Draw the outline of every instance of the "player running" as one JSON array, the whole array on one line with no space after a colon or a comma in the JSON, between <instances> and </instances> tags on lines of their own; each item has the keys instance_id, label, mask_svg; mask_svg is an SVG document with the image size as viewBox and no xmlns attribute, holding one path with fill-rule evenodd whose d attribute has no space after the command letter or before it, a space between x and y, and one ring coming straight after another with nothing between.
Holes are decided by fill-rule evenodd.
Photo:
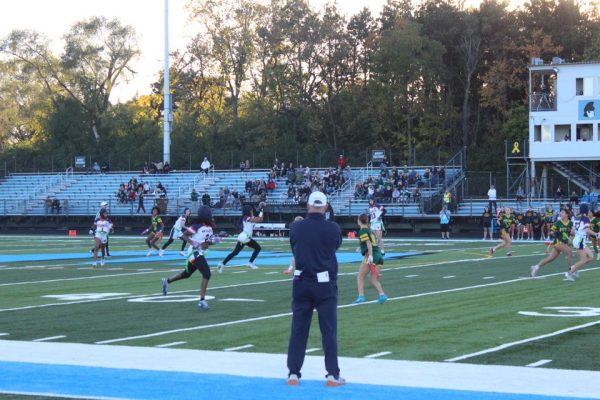
<instances>
[{"instance_id":1,"label":"player running","mask_svg":"<svg viewBox=\"0 0 600 400\"><path fill-rule=\"evenodd\" d=\"M494 247L490 248L489 255L492 256L498 249L503 248L507 249L506 256L512 256L512 252L508 251L511 246L512 242L509 232L510 225L512 224L512 210L509 206L503 210L501 208L498 215L498 223L501 230L501 235L500 235L502 242Z\"/></svg>"},{"instance_id":2,"label":"player running","mask_svg":"<svg viewBox=\"0 0 600 400\"><path fill-rule=\"evenodd\" d=\"M596 260L600 260L600 255L598 251L598 239L597 237L600 232L600 211L590 211L591 213L593 212L592 217L593 217L590 222L590 226L592 230L596 233L596 236L591 236L591 239L593 247L594 255L596 256Z\"/></svg>"},{"instance_id":3,"label":"player running","mask_svg":"<svg viewBox=\"0 0 600 400\"><path fill-rule=\"evenodd\" d=\"M198 218L197 223L188 228L184 227L185 230L184 237L190 244L185 269L181 272L170 278L163 278L161 282L163 295L167 295L169 284L179 280L188 278L197 270L202 274L202 280L200 286L200 298L198 306L201 310L208 310L209 306L205 298L209 280L211 276L211 272L204 253L210 245L220 243L220 238L213 234L214 222L212 218L212 212L209 206L201 206L198 211Z\"/></svg>"},{"instance_id":4,"label":"player running","mask_svg":"<svg viewBox=\"0 0 600 400\"><path fill-rule=\"evenodd\" d=\"M375 236L371 230L369 224L369 216L366 214L361 214L358 218L357 222L360 228L358 235L360 242L361 253L364 257L359 269L357 280L358 296L352 304L357 304L365 302L364 289L365 278L368 272L370 275L369 283L378 291L379 295L377 302L379 304L385 303L388 297L384 292L379 279L380 274L379 269L383 265L384 261L382 254L377 245L377 241Z\"/></svg>"},{"instance_id":5,"label":"player running","mask_svg":"<svg viewBox=\"0 0 600 400\"><path fill-rule=\"evenodd\" d=\"M147 234L146 243L149 249L146 256L151 256L153 252L152 250L153 248L160 252L160 248L156 244L162 239L163 235L164 224L160 216L160 209L156 206L152 208L151 215L151 225L147 229L142 232L142 235Z\"/></svg>"},{"instance_id":6,"label":"player running","mask_svg":"<svg viewBox=\"0 0 600 400\"><path fill-rule=\"evenodd\" d=\"M572 246L569 244L570 234L573 227L573 223L570 219L570 214L568 209L564 208L560 212L560 218L550 227L550 233L554 238L551 248L551 253L548 255L536 265L531 266L531 276L536 277L540 269L546 265L552 262L562 253L565 257L568 263L568 266L572 265Z\"/></svg>"},{"instance_id":7,"label":"player running","mask_svg":"<svg viewBox=\"0 0 600 400\"><path fill-rule=\"evenodd\" d=\"M593 256L589 248L586 247L586 242L588 235L592 237L596 237L596 233L590 228L590 220L588 216L589 210L588 204L581 204L578 216L573 218L573 231L574 233L573 246L576 250L579 257L578 262L571 266L567 272L565 272L565 279L569 281L574 281L578 276L578 272L582 267L593 259Z\"/></svg>"},{"instance_id":8,"label":"player running","mask_svg":"<svg viewBox=\"0 0 600 400\"><path fill-rule=\"evenodd\" d=\"M186 242L183 238L184 230L188 224L188 220L191 214L191 210L189 208L185 208L183 213L177 220L171 230L168 241L163 245L158 254L159 256L163 256L165 250L176 238L182 240L181 249L179 253L181 256L185 255L184 250L186 246Z\"/></svg>"},{"instance_id":9,"label":"player running","mask_svg":"<svg viewBox=\"0 0 600 400\"><path fill-rule=\"evenodd\" d=\"M252 237L255 224L263 221L263 212L262 207L265 204L261 202L259 205L260 209L258 216L254 216L254 208L250 205L245 205L242 210L241 224L243 228L237 239L236 246L232 252L218 265L218 272L222 273L226 264L240 252L244 246L248 246L254 250L247 265L252 269L258 269L254 262L261 250L261 247Z\"/></svg>"},{"instance_id":10,"label":"player running","mask_svg":"<svg viewBox=\"0 0 600 400\"><path fill-rule=\"evenodd\" d=\"M370 199L369 201L369 205L370 227L374 232L377 238L377 243L382 255L385 256L384 243L383 245L382 234L384 229L383 220L383 216L385 215L386 211L383 206L377 206L374 199Z\"/></svg>"},{"instance_id":11,"label":"player running","mask_svg":"<svg viewBox=\"0 0 600 400\"><path fill-rule=\"evenodd\" d=\"M94 231L94 248L93 252L94 260L92 264L92 268L97 266L97 258L98 250L101 250L101 256L100 265L104 267L105 261L105 251L109 233L111 231L113 224L108 218L108 212L106 209L102 209L99 213L99 217L94 223L93 229Z\"/></svg>"}]
</instances>

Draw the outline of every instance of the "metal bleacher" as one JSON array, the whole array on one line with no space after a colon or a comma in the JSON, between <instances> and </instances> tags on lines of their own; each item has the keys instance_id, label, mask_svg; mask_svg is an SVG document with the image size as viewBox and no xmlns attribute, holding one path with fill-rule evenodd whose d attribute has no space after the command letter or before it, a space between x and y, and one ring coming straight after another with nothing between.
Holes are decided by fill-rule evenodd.
<instances>
[{"instance_id":1,"label":"metal bleacher","mask_svg":"<svg viewBox=\"0 0 600 400\"><path fill-rule=\"evenodd\" d=\"M536 211L544 210L549 203L554 210L559 210L562 203L553 199L536 198L529 200L517 201L514 199L497 199L497 207L510 207L517 211L525 211L530 207ZM465 199L459 204L454 212L454 216L462 216L467 217L474 216L478 217L482 215L484 211L484 207L488 206L490 200L484 199Z\"/></svg>"}]
</instances>

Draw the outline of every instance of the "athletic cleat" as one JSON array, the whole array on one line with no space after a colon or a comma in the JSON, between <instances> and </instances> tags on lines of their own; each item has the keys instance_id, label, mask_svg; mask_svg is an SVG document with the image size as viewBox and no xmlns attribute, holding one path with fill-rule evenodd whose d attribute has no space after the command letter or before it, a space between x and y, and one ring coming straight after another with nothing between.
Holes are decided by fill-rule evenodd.
<instances>
[{"instance_id":1,"label":"athletic cleat","mask_svg":"<svg viewBox=\"0 0 600 400\"><path fill-rule=\"evenodd\" d=\"M165 250L161 249L158 251L158 256L162 257L164 255L164 251Z\"/></svg>"},{"instance_id":2,"label":"athletic cleat","mask_svg":"<svg viewBox=\"0 0 600 400\"><path fill-rule=\"evenodd\" d=\"M540 267L538 266L540 265L535 265L531 266L531 277L534 278L537 276Z\"/></svg>"},{"instance_id":3,"label":"athletic cleat","mask_svg":"<svg viewBox=\"0 0 600 400\"><path fill-rule=\"evenodd\" d=\"M181 256L185 256L185 255L184 251L180 251L179 254Z\"/></svg>"},{"instance_id":4,"label":"athletic cleat","mask_svg":"<svg viewBox=\"0 0 600 400\"><path fill-rule=\"evenodd\" d=\"M169 285L168 280L167 278L163 278L161 281L162 287L162 294L166 296L168 292L168 287Z\"/></svg>"},{"instance_id":5,"label":"athletic cleat","mask_svg":"<svg viewBox=\"0 0 600 400\"><path fill-rule=\"evenodd\" d=\"M149 249L146 255L147 256L151 256L153 252L151 248L150 251Z\"/></svg>"},{"instance_id":6,"label":"athletic cleat","mask_svg":"<svg viewBox=\"0 0 600 400\"><path fill-rule=\"evenodd\" d=\"M336 387L341 386L346 384L346 382L344 378L340 377L336 377L332 375L327 375L326 378L326 386L329 387Z\"/></svg>"},{"instance_id":7,"label":"athletic cleat","mask_svg":"<svg viewBox=\"0 0 600 400\"><path fill-rule=\"evenodd\" d=\"M567 281L573 281L573 283L576 279L575 275L573 274L569 271L567 271L564 276Z\"/></svg>"},{"instance_id":8,"label":"athletic cleat","mask_svg":"<svg viewBox=\"0 0 600 400\"><path fill-rule=\"evenodd\" d=\"M248 265L249 268L253 270L254 270L258 269L258 265L257 267L254 263L250 262Z\"/></svg>"},{"instance_id":9,"label":"athletic cleat","mask_svg":"<svg viewBox=\"0 0 600 400\"><path fill-rule=\"evenodd\" d=\"M209 308L209 307L208 303L204 300L200 300L198 304L198 308L202 310L208 310Z\"/></svg>"},{"instance_id":10,"label":"athletic cleat","mask_svg":"<svg viewBox=\"0 0 600 400\"><path fill-rule=\"evenodd\" d=\"M572 273L572 274L575 278L579 278L579 270Z\"/></svg>"},{"instance_id":11,"label":"athletic cleat","mask_svg":"<svg viewBox=\"0 0 600 400\"><path fill-rule=\"evenodd\" d=\"M103 267L105 265L105 261L103 257L100 262L100 266Z\"/></svg>"},{"instance_id":12,"label":"athletic cleat","mask_svg":"<svg viewBox=\"0 0 600 400\"><path fill-rule=\"evenodd\" d=\"M288 379L287 377L286 383L287 385L294 386L299 385L299 379L298 375L294 374L289 374Z\"/></svg>"},{"instance_id":13,"label":"athletic cleat","mask_svg":"<svg viewBox=\"0 0 600 400\"><path fill-rule=\"evenodd\" d=\"M597 253L596 260L600 260L600 252L598 255Z\"/></svg>"},{"instance_id":14,"label":"athletic cleat","mask_svg":"<svg viewBox=\"0 0 600 400\"><path fill-rule=\"evenodd\" d=\"M489 253L490 256L493 256L494 252L494 248L490 248Z\"/></svg>"},{"instance_id":15,"label":"athletic cleat","mask_svg":"<svg viewBox=\"0 0 600 400\"><path fill-rule=\"evenodd\" d=\"M97 266L96 262L93 262L92 265L93 268L96 268Z\"/></svg>"},{"instance_id":16,"label":"athletic cleat","mask_svg":"<svg viewBox=\"0 0 600 400\"><path fill-rule=\"evenodd\" d=\"M377 302L377 304L381 304L385 303L388 299L388 296L385 294L381 294L378 299Z\"/></svg>"},{"instance_id":17,"label":"athletic cleat","mask_svg":"<svg viewBox=\"0 0 600 400\"><path fill-rule=\"evenodd\" d=\"M507 256L509 257L513 255L512 252L507 252L506 255Z\"/></svg>"},{"instance_id":18,"label":"athletic cleat","mask_svg":"<svg viewBox=\"0 0 600 400\"><path fill-rule=\"evenodd\" d=\"M221 262L218 266L218 272L219 274L223 273L223 272L225 265L222 263Z\"/></svg>"},{"instance_id":19,"label":"athletic cleat","mask_svg":"<svg viewBox=\"0 0 600 400\"><path fill-rule=\"evenodd\" d=\"M359 295L353 303L354 304L359 304L365 302L365 297L361 295Z\"/></svg>"}]
</instances>

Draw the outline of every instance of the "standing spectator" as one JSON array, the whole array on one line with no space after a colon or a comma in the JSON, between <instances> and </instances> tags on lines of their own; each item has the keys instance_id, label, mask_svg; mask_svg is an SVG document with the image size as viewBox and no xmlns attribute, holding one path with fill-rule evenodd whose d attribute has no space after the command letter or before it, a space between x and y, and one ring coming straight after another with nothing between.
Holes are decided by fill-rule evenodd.
<instances>
[{"instance_id":1,"label":"standing spectator","mask_svg":"<svg viewBox=\"0 0 600 400\"><path fill-rule=\"evenodd\" d=\"M104 174L109 172L109 164L108 166L107 162L103 162L101 166L101 173L103 173Z\"/></svg>"},{"instance_id":2,"label":"standing spectator","mask_svg":"<svg viewBox=\"0 0 600 400\"><path fill-rule=\"evenodd\" d=\"M495 188L494 185L490 185L490 187L487 193L488 199L489 200L488 207L489 207L491 212L495 212L496 209L497 211L497 193Z\"/></svg>"},{"instance_id":3,"label":"standing spectator","mask_svg":"<svg viewBox=\"0 0 600 400\"><path fill-rule=\"evenodd\" d=\"M347 159L343 156L345 155L339 155L339 157L337 161L338 169L338 171L342 171L345 167L347 163Z\"/></svg>"},{"instance_id":4,"label":"standing spectator","mask_svg":"<svg viewBox=\"0 0 600 400\"><path fill-rule=\"evenodd\" d=\"M211 163L205 156L200 166L201 172L204 172L206 178L208 174L211 167Z\"/></svg>"},{"instance_id":5,"label":"standing spectator","mask_svg":"<svg viewBox=\"0 0 600 400\"><path fill-rule=\"evenodd\" d=\"M599 195L596 188L593 188L589 195L590 201L590 209L592 212L592 213L596 212L597 207L598 205L598 201Z\"/></svg>"},{"instance_id":6,"label":"standing spectator","mask_svg":"<svg viewBox=\"0 0 600 400\"><path fill-rule=\"evenodd\" d=\"M561 204L563 202L564 194L563 190L561 186L562 185L558 185L558 186L555 192L555 199L558 199Z\"/></svg>"},{"instance_id":7,"label":"standing spectator","mask_svg":"<svg viewBox=\"0 0 600 400\"><path fill-rule=\"evenodd\" d=\"M211 205L211 198L208 192L209 191L205 191L205 192L202 197L202 205L210 207Z\"/></svg>"},{"instance_id":8,"label":"standing spectator","mask_svg":"<svg viewBox=\"0 0 600 400\"><path fill-rule=\"evenodd\" d=\"M243 159L240 163L240 170L243 174L244 173L247 167L246 166L246 162L244 162Z\"/></svg>"},{"instance_id":9,"label":"standing spectator","mask_svg":"<svg viewBox=\"0 0 600 400\"><path fill-rule=\"evenodd\" d=\"M450 221L451 215L449 210L448 210L446 205L445 204L439 214L440 218L440 223L441 237L442 239L447 238L445 239L450 239L449 235L450 231Z\"/></svg>"},{"instance_id":10,"label":"standing spectator","mask_svg":"<svg viewBox=\"0 0 600 400\"><path fill-rule=\"evenodd\" d=\"M570 204L571 208L574 208L574 206L579 205L579 197L575 191L573 191L571 195L569 201L570 199Z\"/></svg>"},{"instance_id":11,"label":"standing spectator","mask_svg":"<svg viewBox=\"0 0 600 400\"><path fill-rule=\"evenodd\" d=\"M97 161L94 161L92 168L93 172L96 173L100 173L101 171L101 169Z\"/></svg>"},{"instance_id":12,"label":"standing spectator","mask_svg":"<svg viewBox=\"0 0 600 400\"><path fill-rule=\"evenodd\" d=\"M327 386L339 386L345 384L345 380L339 376L337 340L337 283L338 265L335 253L342 243L341 229L337 224L325 220L324 214L327 208L327 197L321 192L314 192L309 196L307 218L290 225L290 242L296 266L293 279L292 300L292 321L287 360L288 374L287 385L297 385L301 376L301 369L304 361L310 326L314 309L318 311L319 325L321 330L323 349L325 354L326 382Z\"/></svg>"},{"instance_id":13,"label":"standing spectator","mask_svg":"<svg viewBox=\"0 0 600 400\"><path fill-rule=\"evenodd\" d=\"M198 198L199 198L198 194L195 189L193 187L190 195L191 205L192 206L191 210L192 214L196 214L198 209Z\"/></svg>"},{"instance_id":14,"label":"standing spectator","mask_svg":"<svg viewBox=\"0 0 600 400\"><path fill-rule=\"evenodd\" d=\"M452 193L447 189L444 194L443 197L443 205L447 208L445 209L450 209L450 206L452 198Z\"/></svg>"},{"instance_id":15,"label":"standing spectator","mask_svg":"<svg viewBox=\"0 0 600 400\"><path fill-rule=\"evenodd\" d=\"M51 210L52 205L52 201L49 196L47 196L44 201L44 206L45 214L48 215L50 208Z\"/></svg>"},{"instance_id":16,"label":"standing spectator","mask_svg":"<svg viewBox=\"0 0 600 400\"><path fill-rule=\"evenodd\" d=\"M139 189L138 190L138 204L137 211L135 212L139 213L141 208L141 211L142 209L145 214L146 210L144 206L144 198L146 194L145 193L143 189L143 188Z\"/></svg>"}]
</instances>

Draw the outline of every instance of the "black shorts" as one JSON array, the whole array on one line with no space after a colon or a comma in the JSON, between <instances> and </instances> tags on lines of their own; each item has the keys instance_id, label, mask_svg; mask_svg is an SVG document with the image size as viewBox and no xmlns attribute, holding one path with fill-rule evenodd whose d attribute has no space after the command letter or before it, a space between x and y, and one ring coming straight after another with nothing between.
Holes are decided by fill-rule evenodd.
<instances>
[{"instance_id":1,"label":"black shorts","mask_svg":"<svg viewBox=\"0 0 600 400\"><path fill-rule=\"evenodd\" d=\"M449 224L440 224L440 228L441 232L449 232Z\"/></svg>"},{"instance_id":2,"label":"black shorts","mask_svg":"<svg viewBox=\"0 0 600 400\"><path fill-rule=\"evenodd\" d=\"M490 228L491 226L491 222L487 221L484 221L483 223L483 227L486 228Z\"/></svg>"},{"instance_id":3,"label":"black shorts","mask_svg":"<svg viewBox=\"0 0 600 400\"><path fill-rule=\"evenodd\" d=\"M204 256L196 256L194 262L186 262L185 273L189 278L197 269L205 279L210 279L211 275L210 268Z\"/></svg>"}]
</instances>

